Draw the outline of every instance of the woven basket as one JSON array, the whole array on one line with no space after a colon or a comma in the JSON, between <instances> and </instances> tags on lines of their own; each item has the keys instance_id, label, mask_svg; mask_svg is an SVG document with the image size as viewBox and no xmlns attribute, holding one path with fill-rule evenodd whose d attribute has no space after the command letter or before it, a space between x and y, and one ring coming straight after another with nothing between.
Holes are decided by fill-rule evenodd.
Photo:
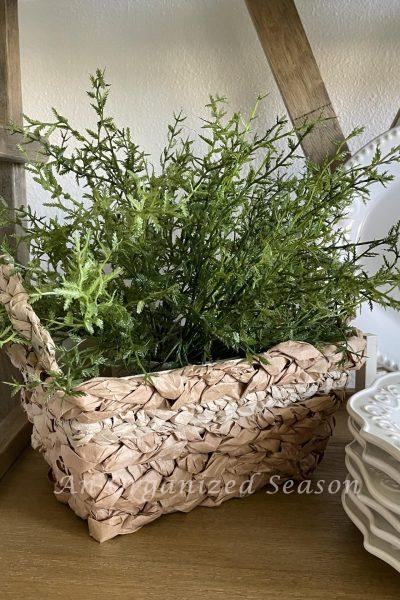
<instances>
[{"instance_id":1,"label":"woven basket","mask_svg":"<svg viewBox=\"0 0 400 600\"><path fill-rule=\"evenodd\" d=\"M58 371L52 339L33 311L19 277L10 265L1 265L0 270L0 301L5 305L14 329L27 340L27 345L12 344L5 348L12 362L26 378L39 375L44 385L23 392L22 401L33 427L32 445L41 451L48 463L57 498L66 503L81 517L88 520L90 535L101 542L120 534L133 532L165 513L190 510L199 505L213 507L230 498L246 495L267 484L273 475L297 479L308 477L321 459L334 425L333 415L342 402L338 390L345 385L349 370L362 366L365 344L361 334L348 340L351 353L344 358L335 346L329 344L320 350L307 343L289 341L276 346L264 354L268 364L233 360L212 364L186 367L153 375L149 384L142 376L90 379L77 388L81 395L69 397L60 392L50 395L46 385L49 371Z\"/></svg>"}]
</instances>

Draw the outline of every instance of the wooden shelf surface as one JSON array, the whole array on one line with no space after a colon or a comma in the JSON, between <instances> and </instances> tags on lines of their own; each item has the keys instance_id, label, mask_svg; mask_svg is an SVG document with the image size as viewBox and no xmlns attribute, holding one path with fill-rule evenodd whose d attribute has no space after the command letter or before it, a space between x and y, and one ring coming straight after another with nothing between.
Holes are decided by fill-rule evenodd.
<instances>
[{"instance_id":1,"label":"wooden shelf surface","mask_svg":"<svg viewBox=\"0 0 400 600\"><path fill-rule=\"evenodd\" d=\"M217 509L199 508L186 515L175 514L164 517L131 535L120 537L100 545L89 537L86 525L67 508L56 501L46 476L47 468L42 458L29 448L0 482L0 597L4 600L52 600L117 598L121 600L206 600L304 600L360 600L393 600L399 598L400 576L390 567L363 550L361 535L344 514L339 495L267 495L262 491L246 499L229 501ZM337 432L314 479L345 479L344 446L349 437L343 413L339 415Z\"/></svg>"}]
</instances>

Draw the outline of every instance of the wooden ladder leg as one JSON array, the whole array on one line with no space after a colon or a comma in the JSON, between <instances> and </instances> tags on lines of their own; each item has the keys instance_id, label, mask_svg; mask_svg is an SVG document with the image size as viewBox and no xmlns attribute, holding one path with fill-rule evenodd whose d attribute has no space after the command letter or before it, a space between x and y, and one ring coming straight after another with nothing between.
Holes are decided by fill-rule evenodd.
<instances>
[{"instance_id":1,"label":"wooden ladder leg","mask_svg":"<svg viewBox=\"0 0 400 600\"><path fill-rule=\"evenodd\" d=\"M393 122L392 121L391 128L394 128L400 126L400 108L396 115Z\"/></svg>"},{"instance_id":2,"label":"wooden ladder leg","mask_svg":"<svg viewBox=\"0 0 400 600\"><path fill-rule=\"evenodd\" d=\"M19 45L18 16L18 0L0 0L0 125L2 125L0 140L0 148L10 148L10 143L4 128L10 121L22 124L22 102ZM29 443L31 428L23 411L18 396L11 397L11 388L1 382L0 387L0 478ZM26 201L24 166L14 162L15 149L9 156L5 150L0 157L0 194L8 203L10 207L25 205ZM10 362L4 353L0 353L0 381L10 381L13 377L18 378L18 373L12 369ZM19 260L24 259L23 253L19 255Z\"/></svg>"},{"instance_id":3,"label":"wooden ladder leg","mask_svg":"<svg viewBox=\"0 0 400 600\"><path fill-rule=\"evenodd\" d=\"M365 334L367 344L366 349L366 354L367 358L365 363L361 369L356 372L355 390L358 391L371 386L377 377L377 343L378 339L377 335L371 334Z\"/></svg>"},{"instance_id":4,"label":"wooden ladder leg","mask_svg":"<svg viewBox=\"0 0 400 600\"><path fill-rule=\"evenodd\" d=\"M332 158L336 151L335 142L343 142L344 137L320 73L305 31L293 0L245 0L258 35L290 117L295 126L301 126L305 120L315 120L321 115L329 119L317 125L311 133L303 140L302 147L306 156L315 163L319 163L326 157ZM347 145L342 148L347 152Z\"/></svg>"}]
</instances>

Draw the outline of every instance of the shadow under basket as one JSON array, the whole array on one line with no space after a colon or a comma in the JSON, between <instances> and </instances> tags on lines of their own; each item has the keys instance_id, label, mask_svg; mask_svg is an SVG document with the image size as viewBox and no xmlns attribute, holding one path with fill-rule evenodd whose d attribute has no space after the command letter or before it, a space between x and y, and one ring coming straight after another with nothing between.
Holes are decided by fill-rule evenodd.
<instances>
[{"instance_id":1,"label":"shadow under basket","mask_svg":"<svg viewBox=\"0 0 400 600\"><path fill-rule=\"evenodd\" d=\"M150 384L141 376L90 379L76 388L82 395L67 396L61 392L50 393L46 386L47 373L58 370L52 340L33 311L19 277L10 265L1 265L0 270L0 301L5 305L13 327L27 341L27 345L11 344L6 348L12 363L20 369L26 380L39 376L44 383L32 391L24 390L22 394L23 405L33 426L32 445L42 453L49 465L57 499L68 504L82 519L87 519L90 533L99 543L121 534L131 533L164 514L176 511L188 512L197 506L216 506L228 499L247 495L267 484L271 477L301 479L309 477L322 458L334 426L334 414L341 404L342 391L349 371L362 365L365 352L365 340L360 333L349 339L346 356L332 344L319 349L307 343L290 341L277 345L262 355L267 361L250 363L242 359L185 367L152 375Z\"/></svg>"}]
</instances>

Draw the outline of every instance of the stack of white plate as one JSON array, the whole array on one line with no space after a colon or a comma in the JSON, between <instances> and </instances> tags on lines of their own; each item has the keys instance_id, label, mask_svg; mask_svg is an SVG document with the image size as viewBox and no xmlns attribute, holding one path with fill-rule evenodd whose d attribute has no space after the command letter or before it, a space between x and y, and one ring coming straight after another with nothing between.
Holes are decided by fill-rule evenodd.
<instances>
[{"instance_id":1,"label":"stack of white plate","mask_svg":"<svg viewBox=\"0 0 400 600\"><path fill-rule=\"evenodd\" d=\"M357 393L351 397L348 404L349 420L349 427L354 439L346 448L346 464L348 471L348 479L343 491L342 500L345 511L364 536L364 547L371 553L382 559L400 572L400 372L385 375L379 378L372 387Z\"/></svg>"}]
</instances>

